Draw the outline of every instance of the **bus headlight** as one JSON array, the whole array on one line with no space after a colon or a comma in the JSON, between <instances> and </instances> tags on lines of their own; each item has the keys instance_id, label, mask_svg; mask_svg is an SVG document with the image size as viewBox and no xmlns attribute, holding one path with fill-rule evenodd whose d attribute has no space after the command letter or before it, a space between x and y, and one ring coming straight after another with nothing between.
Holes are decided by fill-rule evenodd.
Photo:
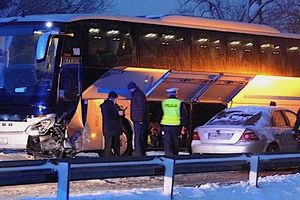
<instances>
[{"instance_id":1,"label":"bus headlight","mask_svg":"<svg viewBox=\"0 0 300 200\"><path fill-rule=\"evenodd\" d=\"M53 117L49 118L47 118L31 126L30 129L32 131L38 131L40 135L41 134L45 134L49 129L50 128L54 125L55 121L55 118Z\"/></svg>"}]
</instances>

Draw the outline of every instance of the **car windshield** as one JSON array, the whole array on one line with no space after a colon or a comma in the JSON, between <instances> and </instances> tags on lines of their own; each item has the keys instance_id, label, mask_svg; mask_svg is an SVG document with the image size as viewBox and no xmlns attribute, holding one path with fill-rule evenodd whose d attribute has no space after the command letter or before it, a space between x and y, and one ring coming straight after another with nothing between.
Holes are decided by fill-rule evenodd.
<instances>
[{"instance_id":1,"label":"car windshield","mask_svg":"<svg viewBox=\"0 0 300 200\"><path fill-rule=\"evenodd\" d=\"M226 110L221 112L220 113L207 123L207 125L254 125L260 120L262 112L248 112L240 110Z\"/></svg>"},{"instance_id":2,"label":"car windshield","mask_svg":"<svg viewBox=\"0 0 300 200\"><path fill-rule=\"evenodd\" d=\"M35 104L41 102L47 102L50 98L52 89L55 57L57 46L57 39L52 39L47 57L45 61L37 63L35 57L35 50L37 45L37 41L42 33L36 26L14 25L15 26L10 25L1 27L0 34L0 105L14 104L12 105L20 104L24 105L31 104Z\"/></svg>"}]
</instances>

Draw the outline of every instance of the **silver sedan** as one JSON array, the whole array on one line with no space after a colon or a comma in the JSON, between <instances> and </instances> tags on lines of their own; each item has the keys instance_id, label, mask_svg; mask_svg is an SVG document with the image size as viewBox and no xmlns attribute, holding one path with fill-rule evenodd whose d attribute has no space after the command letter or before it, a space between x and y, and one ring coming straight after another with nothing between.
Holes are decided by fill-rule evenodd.
<instances>
[{"instance_id":1,"label":"silver sedan","mask_svg":"<svg viewBox=\"0 0 300 200\"><path fill-rule=\"evenodd\" d=\"M229 108L219 113L203 126L198 127L194 129L193 140L191 146L193 154L215 154L238 153L253 153L276 152L293 152L297 151L298 143L295 136L292 131L294 125L296 120L296 114L293 112L287 109L275 107L251 106L240 106L242 107Z\"/></svg>"}]
</instances>

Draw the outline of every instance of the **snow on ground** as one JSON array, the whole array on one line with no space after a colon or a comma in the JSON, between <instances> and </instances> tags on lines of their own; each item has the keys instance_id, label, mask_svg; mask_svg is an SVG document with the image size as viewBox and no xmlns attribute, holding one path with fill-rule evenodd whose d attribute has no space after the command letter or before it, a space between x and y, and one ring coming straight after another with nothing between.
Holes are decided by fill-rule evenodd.
<instances>
[{"instance_id":1,"label":"snow on ground","mask_svg":"<svg viewBox=\"0 0 300 200\"><path fill-rule=\"evenodd\" d=\"M292 175L280 175L264 177L259 179L259 189L249 185L248 182L242 182L235 184L226 185L218 183L210 183L202 185L198 187L177 187L174 191L174 200L199 200L197 199L205 200L283 200L288 199L295 200L300 199L300 174L294 174ZM74 200L137 200L164 200L169 199L161 194L161 189L133 189L131 190L119 190L78 196L73 196L69 199ZM54 200L55 196L51 198L40 198L37 200ZM27 198L23 198L22 200L33 200L32 196Z\"/></svg>"}]
</instances>

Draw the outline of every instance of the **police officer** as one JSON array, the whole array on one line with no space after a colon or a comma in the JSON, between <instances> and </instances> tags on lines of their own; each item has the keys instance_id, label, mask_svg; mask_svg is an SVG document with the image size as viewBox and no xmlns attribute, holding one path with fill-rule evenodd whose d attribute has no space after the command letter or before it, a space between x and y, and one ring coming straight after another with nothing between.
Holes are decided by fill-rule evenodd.
<instances>
[{"instance_id":1,"label":"police officer","mask_svg":"<svg viewBox=\"0 0 300 200\"><path fill-rule=\"evenodd\" d=\"M103 128L103 131L105 139L105 156L113 156L111 155L119 156L120 154L120 136L122 132L122 124L121 119L118 113L119 109L119 107L116 103L118 96L116 92L113 91L108 94L108 97L100 107L101 107ZM113 149L113 154L112 152Z\"/></svg>"},{"instance_id":2,"label":"police officer","mask_svg":"<svg viewBox=\"0 0 300 200\"><path fill-rule=\"evenodd\" d=\"M177 155L180 141L181 133L182 133L186 130L187 124L187 111L185 105L178 99L177 98L177 88L170 88L166 90L168 94L168 99L164 100L162 103L162 116L161 123L163 131L163 138L165 149L165 154L168 155Z\"/></svg>"}]
</instances>

